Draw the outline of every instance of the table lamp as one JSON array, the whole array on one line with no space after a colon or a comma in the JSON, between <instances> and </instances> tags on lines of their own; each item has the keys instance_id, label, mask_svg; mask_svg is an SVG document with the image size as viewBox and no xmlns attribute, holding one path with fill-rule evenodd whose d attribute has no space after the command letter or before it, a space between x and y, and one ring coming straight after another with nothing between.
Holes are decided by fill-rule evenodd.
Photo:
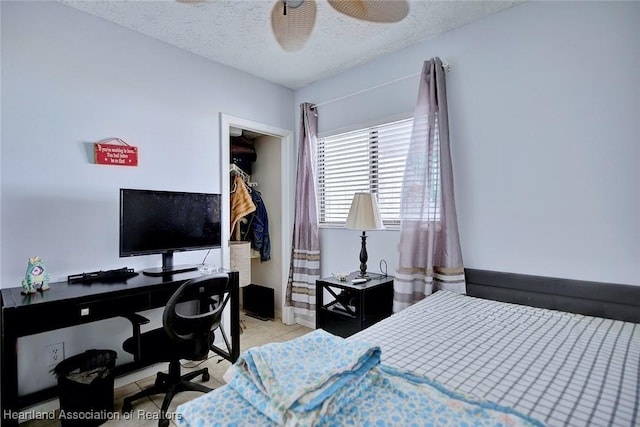
<instances>
[{"instance_id":1,"label":"table lamp","mask_svg":"<svg viewBox=\"0 0 640 427\"><path fill-rule=\"evenodd\" d=\"M358 277L368 279L367 268L367 264L368 257L366 249L366 230L378 230L385 229L379 211L377 199L375 194L358 192L354 194L349 213L345 225L346 228L358 230L362 230L362 244L359 258L360 260L360 273Z\"/></svg>"}]
</instances>

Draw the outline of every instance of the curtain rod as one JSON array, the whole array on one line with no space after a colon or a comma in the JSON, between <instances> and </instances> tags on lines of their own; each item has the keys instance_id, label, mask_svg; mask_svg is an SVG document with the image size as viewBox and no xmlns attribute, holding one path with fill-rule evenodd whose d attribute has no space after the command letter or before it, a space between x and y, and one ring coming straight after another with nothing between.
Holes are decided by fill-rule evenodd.
<instances>
[{"instance_id":1,"label":"curtain rod","mask_svg":"<svg viewBox=\"0 0 640 427\"><path fill-rule=\"evenodd\" d=\"M336 98L317 104L313 104L311 108L315 109L320 106L329 104L347 98L363 93L383 87L389 85L417 76L421 74L421 72L418 72L387 82L368 88L349 94ZM450 65L446 62L443 61L442 64L443 69L446 73L450 71Z\"/></svg>"}]
</instances>

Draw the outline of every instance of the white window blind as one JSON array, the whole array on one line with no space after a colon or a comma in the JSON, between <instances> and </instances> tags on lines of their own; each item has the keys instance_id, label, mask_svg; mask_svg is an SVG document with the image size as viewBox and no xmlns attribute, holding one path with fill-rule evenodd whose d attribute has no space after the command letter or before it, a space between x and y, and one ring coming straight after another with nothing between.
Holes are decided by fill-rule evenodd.
<instances>
[{"instance_id":1,"label":"white window blind","mask_svg":"<svg viewBox=\"0 0 640 427\"><path fill-rule=\"evenodd\" d=\"M318 142L318 202L321 224L334 225L345 224L354 192L371 192L377 194L382 218L385 225L400 225L400 198L406 158L411 135L413 119L407 119L372 127L322 138Z\"/></svg>"}]
</instances>

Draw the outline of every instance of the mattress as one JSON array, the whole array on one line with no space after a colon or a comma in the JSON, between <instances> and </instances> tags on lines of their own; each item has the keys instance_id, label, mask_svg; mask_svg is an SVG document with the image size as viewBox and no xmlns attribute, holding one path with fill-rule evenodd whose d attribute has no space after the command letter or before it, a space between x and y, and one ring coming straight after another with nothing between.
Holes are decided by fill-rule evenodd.
<instances>
[{"instance_id":1,"label":"mattress","mask_svg":"<svg viewBox=\"0 0 640 427\"><path fill-rule=\"evenodd\" d=\"M473 398L491 401L509 407L551 426L640 426L640 325L632 323L499 302L439 291L410 307L351 337L380 345L382 352L382 364L414 372Z\"/></svg>"},{"instance_id":2,"label":"mattress","mask_svg":"<svg viewBox=\"0 0 640 427\"><path fill-rule=\"evenodd\" d=\"M346 340L320 329L289 341L272 343L246 350L224 376L226 385L179 406L176 411L175 421L178 427L227 426L242 426L249 425L259 427L286 426L410 426L545 427L540 422L518 413L511 408L500 407L492 402L470 401L463 396L421 376L386 366L380 365L380 348L372 344L354 340Z\"/></svg>"}]
</instances>

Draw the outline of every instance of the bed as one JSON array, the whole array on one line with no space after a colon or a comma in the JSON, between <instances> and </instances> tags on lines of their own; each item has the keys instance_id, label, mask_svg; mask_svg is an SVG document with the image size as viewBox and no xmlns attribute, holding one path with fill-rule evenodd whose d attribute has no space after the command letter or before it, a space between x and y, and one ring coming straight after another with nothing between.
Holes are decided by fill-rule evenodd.
<instances>
[{"instance_id":1,"label":"bed","mask_svg":"<svg viewBox=\"0 0 640 427\"><path fill-rule=\"evenodd\" d=\"M475 414L469 425L640 426L640 287L586 282L474 270L467 270L467 296L441 291L349 338L345 345L370 344L362 350L379 356L371 363L381 382L399 384L392 394L409 395L443 400L439 410L453 408ZM239 395L232 383L179 407L177 425L184 426L210 425L226 416L229 408L234 408L239 417L221 424L244 424L249 421L254 425L303 424L289 418L267 417L259 409L263 404L250 403ZM356 413L373 398L349 399L341 395L331 402L336 408L323 408L313 415L316 424L336 425L335 413ZM421 415L415 425L433 423L432 415L399 405L396 413L403 415L412 411ZM331 343L325 354L320 350L310 352L325 360L340 344ZM360 387L368 392L370 377L362 376ZM399 418L385 418L386 424L405 425ZM260 366L248 355L245 366ZM387 416L393 413L383 405L378 408ZM452 420L459 415L456 411L441 420ZM388 402L387 395L373 400ZM308 354L287 361L307 359ZM346 396L354 391L338 389ZM268 361L263 369L271 372ZM481 411L487 418L476 418ZM374 418L368 424L374 425L378 419ZM427 406L422 400L418 407Z\"/></svg>"}]
</instances>

